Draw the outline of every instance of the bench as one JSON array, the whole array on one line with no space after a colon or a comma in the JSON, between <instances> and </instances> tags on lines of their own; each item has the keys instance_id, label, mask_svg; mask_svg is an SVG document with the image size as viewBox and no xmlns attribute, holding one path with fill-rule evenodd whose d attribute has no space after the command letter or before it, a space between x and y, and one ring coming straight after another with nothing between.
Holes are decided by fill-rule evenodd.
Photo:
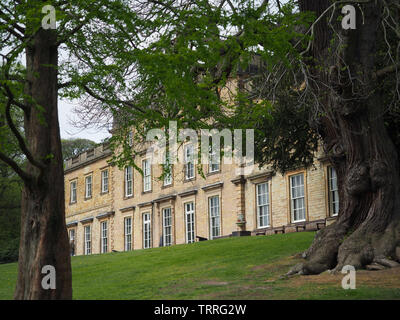
<instances>
[{"instance_id":1,"label":"bench","mask_svg":"<svg viewBox=\"0 0 400 320\"><path fill-rule=\"evenodd\" d=\"M200 236L196 236L196 237L198 240L199 241L205 241L209 239Z\"/></svg>"},{"instance_id":2,"label":"bench","mask_svg":"<svg viewBox=\"0 0 400 320\"><path fill-rule=\"evenodd\" d=\"M320 230L321 229L320 226L325 227L326 227L326 221L321 221L323 222L317 222L316 225L317 226L317 230Z\"/></svg>"},{"instance_id":3,"label":"bench","mask_svg":"<svg viewBox=\"0 0 400 320\"><path fill-rule=\"evenodd\" d=\"M285 227L283 226L284 227L279 227L274 229L274 233L276 234L280 232L283 234L284 232L285 234Z\"/></svg>"},{"instance_id":4,"label":"bench","mask_svg":"<svg viewBox=\"0 0 400 320\"><path fill-rule=\"evenodd\" d=\"M263 235L267 234L266 233L266 230L259 230L257 231L256 232L256 236Z\"/></svg>"},{"instance_id":5,"label":"bench","mask_svg":"<svg viewBox=\"0 0 400 320\"><path fill-rule=\"evenodd\" d=\"M297 232L299 232L299 229L302 229L304 232L306 229L306 225L305 223L303 224L299 224L295 225L296 231Z\"/></svg>"}]
</instances>

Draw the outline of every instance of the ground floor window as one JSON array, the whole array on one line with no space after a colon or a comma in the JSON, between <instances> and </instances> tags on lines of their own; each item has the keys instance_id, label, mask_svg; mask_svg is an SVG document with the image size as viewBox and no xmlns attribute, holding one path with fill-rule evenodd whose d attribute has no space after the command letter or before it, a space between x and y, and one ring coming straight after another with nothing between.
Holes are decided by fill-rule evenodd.
<instances>
[{"instance_id":1,"label":"ground floor window","mask_svg":"<svg viewBox=\"0 0 400 320\"><path fill-rule=\"evenodd\" d=\"M328 178L329 196L329 200L330 212L332 216L334 216L338 215L339 209L339 195L337 181L337 175L336 170L332 167L328 167Z\"/></svg>"},{"instance_id":2,"label":"ground floor window","mask_svg":"<svg viewBox=\"0 0 400 320\"><path fill-rule=\"evenodd\" d=\"M124 228L125 246L125 251L131 251L132 249L132 218L130 217L128 217L124 219Z\"/></svg>"},{"instance_id":3,"label":"ground floor window","mask_svg":"<svg viewBox=\"0 0 400 320\"><path fill-rule=\"evenodd\" d=\"M70 248L71 256L75 256L76 252L75 254L75 229L71 229L69 230L69 234Z\"/></svg>"},{"instance_id":4,"label":"ground floor window","mask_svg":"<svg viewBox=\"0 0 400 320\"><path fill-rule=\"evenodd\" d=\"M258 184L256 185L257 201L257 214L258 228L267 227L271 224L270 223L269 194L269 190L268 183L266 182L264 183Z\"/></svg>"},{"instance_id":5,"label":"ground floor window","mask_svg":"<svg viewBox=\"0 0 400 320\"><path fill-rule=\"evenodd\" d=\"M152 247L151 246L151 224L150 213L144 213L143 216L143 247L144 249Z\"/></svg>"},{"instance_id":6,"label":"ground floor window","mask_svg":"<svg viewBox=\"0 0 400 320\"><path fill-rule=\"evenodd\" d=\"M87 255L91 254L91 226L89 225L84 227L84 251L85 255Z\"/></svg>"},{"instance_id":7,"label":"ground floor window","mask_svg":"<svg viewBox=\"0 0 400 320\"><path fill-rule=\"evenodd\" d=\"M298 174L290 177L290 189L291 205L291 209L292 221L294 222L305 221L305 201L304 178L304 174Z\"/></svg>"},{"instance_id":8,"label":"ground floor window","mask_svg":"<svg viewBox=\"0 0 400 320\"><path fill-rule=\"evenodd\" d=\"M163 220L163 245L166 246L170 246L172 243L172 221L171 208L166 208L162 210Z\"/></svg>"},{"instance_id":9,"label":"ground floor window","mask_svg":"<svg viewBox=\"0 0 400 320\"><path fill-rule=\"evenodd\" d=\"M210 239L220 236L220 207L219 196L214 196L209 198L209 204L210 224Z\"/></svg>"},{"instance_id":10,"label":"ground floor window","mask_svg":"<svg viewBox=\"0 0 400 320\"><path fill-rule=\"evenodd\" d=\"M195 242L195 224L194 219L195 221L194 203L192 202L188 202L187 204L186 202L184 206L185 210L185 214L186 234L186 241L187 243L191 243Z\"/></svg>"},{"instance_id":11,"label":"ground floor window","mask_svg":"<svg viewBox=\"0 0 400 320\"><path fill-rule=\"evenodd\" d=\"M105 221L101 223L101 253L106 253L108 250L108 228L107 221Z\"/></svg>"}]
</instances>

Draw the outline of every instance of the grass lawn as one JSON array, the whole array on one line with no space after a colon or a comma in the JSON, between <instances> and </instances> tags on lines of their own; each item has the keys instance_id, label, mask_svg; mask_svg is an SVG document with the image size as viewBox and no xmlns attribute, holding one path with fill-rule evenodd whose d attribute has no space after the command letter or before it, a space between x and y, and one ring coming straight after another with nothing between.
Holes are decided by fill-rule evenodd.
<instances>
[{"instance_id":1,"label":"grass lawn","mask_svg":"<svg viewBox=\"0 0 400 320\"><path fill-rule=\"evenodd\" d=\"M279 279L280 275L285 274L291 266L300 261L293 256L309 247L314 235L313 231L267 236L232 238L201 242L164 248L159 248L127 252L72 257L73 287L73 299L400 299L400 268L377 271L357 271L357 290L344 290L341 286L342 274L332 275L326 273L316 276L297 276L287 279ZM12 299L17 273L17 263L0 265L0 299Z\"/></svg>"}]
</instances>

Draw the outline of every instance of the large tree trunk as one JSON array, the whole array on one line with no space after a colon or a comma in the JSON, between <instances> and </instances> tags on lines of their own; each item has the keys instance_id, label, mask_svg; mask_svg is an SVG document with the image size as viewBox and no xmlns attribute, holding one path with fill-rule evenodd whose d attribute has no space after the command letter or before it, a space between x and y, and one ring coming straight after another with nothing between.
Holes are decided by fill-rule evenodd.
<instances>
[{"instance_id":1,"label":"large tree trunk","mask_svg":"<svg viewBox=\"0 0 400 320\"><path fill-rule=\"evenodd\" d=\"M333 51L328 51L331 38L335 36L324 19L316 26L314 45L311 53L314 63L310 65L311 75L319 83L319 89L313 88L319 95L324 116L318 120L319 130L323 139L325 150L337 172L340 198L340 207L338 220L333 224L318 232L311 246L304 254L306 261L294 267L289 273L312 274L320 273L328 269L341 270L344 265L351 265L358 269L374 262L387 266L396 265L395 259L400 262L400 257L396 250L400 245L400 175L398 154L386 130L383 117L385 108L382 93L378 90L377 78L374 72L376 68L376 54L379 41L381 21L381 3L372 1L363 5L364 25L361 12L357 12L357 30L342 30L339 21L335 28L344 43L337 43ZM332 3L327 0L301 0L300 9L314 11L319 15ZM321 65L325 68L314 68Z\"/></svg>"},{"instance_id":2,"label":"large tree trunk","mask_svg":"<svg viewBox=\"0 0 400 320\"><path fill-rule=\"evenodd\" d=\"M27 83L25 90L25 94L32 98L34 102L28 100L24 103L30 106L29 113L25 115L25 131L29 148L34 157L45 165L42 169L28 163L27 171L35 177L30 183L25 183L22 199L21 235L18 268L18 277L14 299L72 299L72 284L69 245L65 222L63 163L62 159L57 106L57 77L58 53L55 30L46 30L40 29L34 36L26 51ZM54 266L56 273L56 289L43 289L42 280L48 272L42 274L42 268L46 265Z\"/></svg>"}]
</instances>

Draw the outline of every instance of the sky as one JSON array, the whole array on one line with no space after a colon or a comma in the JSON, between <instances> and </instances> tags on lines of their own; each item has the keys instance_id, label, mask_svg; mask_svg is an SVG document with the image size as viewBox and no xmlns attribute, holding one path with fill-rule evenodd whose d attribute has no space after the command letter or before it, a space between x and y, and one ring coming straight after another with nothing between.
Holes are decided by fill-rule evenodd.
<instances>
[{"instance_id":1,"label":"sky","mask_svg":"<svg viewBox=\"0 0 400 320\"><path fill-rule=\"evenodd\" d=\"M73 101L73 102L65 100L59 100L58 107L59 117L61 139L79 138L83 138L91 140L99 143L105 138L110 136L110 134L107 130L87 129L84 130L79 128L74 127L71 123L71 119L73 119L77 116L73 113L73 108L79 101Z\"/></svg>"}]
</instances>

